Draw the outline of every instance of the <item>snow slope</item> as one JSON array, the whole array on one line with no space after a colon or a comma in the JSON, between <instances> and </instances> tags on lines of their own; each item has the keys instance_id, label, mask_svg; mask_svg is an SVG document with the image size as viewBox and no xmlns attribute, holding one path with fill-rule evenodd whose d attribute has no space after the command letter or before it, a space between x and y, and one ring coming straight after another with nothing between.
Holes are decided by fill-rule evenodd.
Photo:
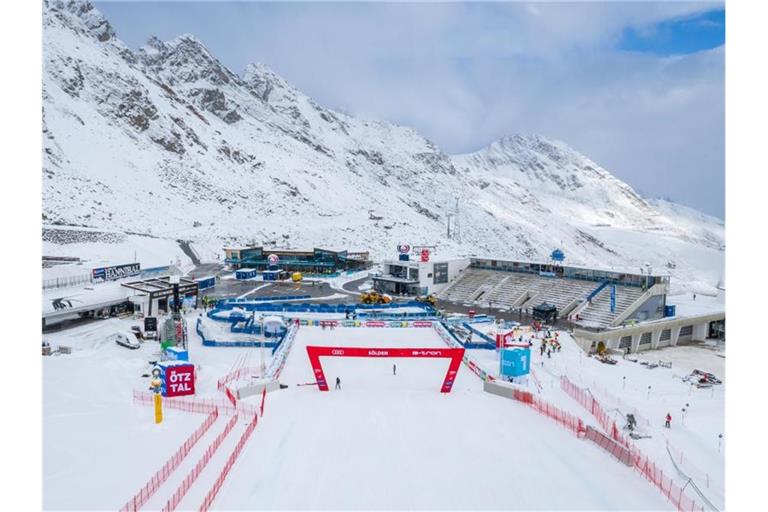
<instances>
[{"instance_id":1,"label":"snow slope","mask_svg":"<svg viewBox=\"0 0 768 512\"><path fill-rule=\"evenodd\" d=\"M545 260L553 248L562 245L571 264L638 267L647 262L657 268L668 266L682 289L714 287L722 273L724 254L722 222L669 204L649 203L609 172L565 144L534 135L506 137L473 154L451 156L410 128L357 118L321 107L263 64L249 64L241 76L226 68L191 34L164 41L153 38L137 51L127 49L101 14L85 1L46 0L44 4L43 147L43 222L136 232L170 240L192 240L206 258L219 253L223 244L254 243L276 246L370 249L375 257L389 256L397 243L436 245L438 256L490 255ZM459 195L459 237L446 238L446 224Z\"/></svg>"},{"instance_id":2,"label":"snow slope","mask_svg":"<svg viewBox=\"0 0 768 512\"><path fill-rule=\"evenodd\" d=\"M506 509L547 510L582 509L663 510L671 508L661 495L640 476L602 453L597 447L576 438L555 423L514 402L484 393L479 379L462 365L452 392L444 396L438 392L448 364L445 360L325 358L322 363L329 382L340 376L343 390L321 393L315 387L294 385L313 380L305 345L405 347L446 347L431 329L378 329L301 327L280 381L291 387L269 395L265 415L222 490L214 506L224 509L346 509L363 510L386 509ZM392 375L392 364L397 363L397 375Z\"/></svg>"}]
</instances>

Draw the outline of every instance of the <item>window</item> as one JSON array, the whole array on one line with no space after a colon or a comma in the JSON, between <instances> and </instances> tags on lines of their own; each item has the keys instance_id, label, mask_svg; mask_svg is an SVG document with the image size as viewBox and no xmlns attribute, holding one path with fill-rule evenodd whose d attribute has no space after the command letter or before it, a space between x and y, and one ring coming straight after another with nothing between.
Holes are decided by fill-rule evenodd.
<instances>
[{"instance_id":1,"label":"window","mask_svg":"<svg viewBox=\"0 0 768 512\"><path fill-rule=\"evenodd\" d=\"M680 331L679 336L687 336L692 335L693 330L693 326L691 325L687 325L689 326L683 326Z\"/></svg>"},{"instance_id":2,"label":"window","mask_svg":"<svg viewBox=\"0 0 768 512\"><path fill-rule=\"evenodd\" d=\"M434 273L433 284L443 284L448 282L448 263L434 263Z\"/></svg>"},{"instance_id":3,"label":"window","mask_svg":"<svg viewBox=\"0 0 768 512\"><path fill-rule=\"evenodd\" d=\"M652 343L651 342L651 332L646 332L641 335L640 344L640 345L644 345Z\"/></svg>"},{"instance_id":4,"label":"window","mask_svg":"<svg viewBox=\"0 0 768 512\"><path fill-rule=\"evenodd\" d=\"M667 341L671 339L671 330L669 329L664 329L661 334L660 339L660 341Z\"/></svg>"},{"instance_id":5,"label":"window","mask_svg":"<svg viewBox=\"0 0 768 512\"><path fill-rule=\"evenodd\" d=\"M622 337L619 344L619 348L622 349L631 348L632 338L632 336L626 336Z\"/></svg>"}]
</instances>

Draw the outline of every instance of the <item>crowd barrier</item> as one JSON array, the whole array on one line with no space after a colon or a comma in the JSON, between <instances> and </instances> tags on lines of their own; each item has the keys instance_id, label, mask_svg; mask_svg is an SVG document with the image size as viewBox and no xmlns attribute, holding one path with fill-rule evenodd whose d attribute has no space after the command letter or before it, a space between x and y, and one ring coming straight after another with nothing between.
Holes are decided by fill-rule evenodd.
<instances>
[{"instance_id":1,"label":"crowd barrier","mask_svg":"<svg viewBox=\"0 0 768 512\"><path fill-rule=\"evenodd\" d=\"M662 470L655 465L650 459L635 449L633 452L633 464L636 469L660 490L663 495L681 512L704 512L704 507L686 494L685 495L684 489L677 485L672 478L667 477Z\"/></svg>"},{"instance_id":2,"label":"crowd barrier","mask_svg":"<svg viewBox=\"0 0 768 512\"><path fill-rule=\"evenodd\" d=\"M233 304L236 306L239 304L257 303L267 301L292 300L297 300L310 299L312 295L306 294L300 295L278 296L263 296L248 298L236 298L226 299L217 303L217 307Z\"/></svg>"},{"instance_id":3,"label":"crowd barrier","mask_svg":"<svg viewBox=\"0 0 768 512\"><path fill-rule=\"evenodd\" d=\"M671 445L667 439L666 445L668 452L677 465L688 473L690 477L704 485L707 488L715 487L714 483L710 477L709 473L700 469L689 460L681 450L679 450L672 445Z\"/></svg>"},{"instance_id":4,"label":"crowd barrier","mask_svg":"<svg viewBox=\"0 0 768 512\"><path fill-rule=\"evenodd\" d=\"M444 325L440 322L434 322L433 325L434 330L449 347L456 348L465 348L465 346L461 344L453 333ZM496 380L491 375L475 364L469 357L466 351L465 352L462 361L468 368L484 382L492 381Z\"/></svg>"},{"instance_id":5,"label":"crowd barrier","mask_svg":"<svg viewBox=\"0 0 768 512\"><path fill-rule=\"evenodd\" d=\"M630 405L623 400L612 393L602 386L593 381L589 385L589 389L600 397L607 406L612 406L628 413L632 413L635 417L637 424L646 427L651 427L651 422L641 414L639 412L636 408Z\"/></svg>"},{"instance_id":6,"label":"crowd barrier","mask_svg":"<svg viewBox=\"0 0 768 512\"><path fill-rule=\"evenodd\" d=\"M209 414L218 409L219 413L228 415L237 414L252 415L258 413L258 408L252 405L239 402L234 406L230 401L219 399L207 399L184 397L176 397L172 398L163 398L163 408L180 410L185 412ZM133 390L133 399L134 403L153 407L154 403L153 393L148 391Z\"/></svg>"},{"instance_id":7,"label":"crowd barrier","mask_svg":"<svg viewBox=\"0 0 768 512\"><path fill-rule=\"evenodd\" d=\"M586 426L586 431L585 438L593 442L608 452L621 462L630 467L633 465L632 460L632 456L630 450L590 426Z\"/></svg>"},{"instance_id":8,"label":"crowd barrier","mask_svg":"<svg viewBox=\"0 0 768 512\"><path fill-rule=\"evenodd\" d=\"M629 442L619 432L615 422L605 412L602 406L588 391L582 389L570 382L566 376L561 376L561 388L570 396L575 399L583 406L592 413L605 431L610 434L610 438L624 447L631 453L632 465L660 490L681 512L688 512L703 511L704 507L684 493L684 488L679 487L672 479L664 475L663 471L652 461L644 455L634 446L630 446Z\"/></svg>"},{"instance_id":9,"label":"crowd barrier","mask_svg":"<svg viewBox=\"0 0 768 512\"><path fill-rule=\"evenodd\" d=\"M218 409L214 409L206 418L203 422L189 437L180 447L142 488L139 492L128 501L120 510L120 512L134 512L139 510L154 494L161 485L165 482L168 477L179 465L199 439L206 433L220 415Z\"/></svg>"},{"instance_id":10,"label":"crowd barrier","mask_svg":"<svg viewBox=\"0 0 768 512\"><path fill-rule=\"evenodd\" d=\"M277 380L281 373L291 349L294 340L300 326L293 322L289 327L283 339L284 340L277 351L273 355L272 361L265 374L265 378L269 380Z\"/></svg>"},{"instance_id":11,"label":"crowd barrier","mask_svg":"<svg viewBox=\"0 0 768 512\"><path fill-rule=\"evenodd\" d=\"M199 512L207 512L210 508L230 471L243 449L246 443L257 426L258 417L254 416L252 421L243 433L233 451L229 456L225 465L212 487L206 495L202 503L199 508Z\"/></svg>"},{"instance_id":12,"label":"crowd barrier","mask_svg":"<svg viewBox=\"0 0 768 512\"><path fill-rule=\"evenodd\" d=\"M436 315L436 310L428 304L416 301L396 302L385 304L323 304L313 303L261 302L250 299L231 299L217 303L215 308L208 313L209 316L214 315L223 310L230 310L236 307L249 311L307 312L322 313L340 313L369 310L383 310L409 307L418 308ZM289 300L284 298L280 300Z\"/></svg>"},{"instance_id":13,"label":"crowd barrier","mask_svg":"<svg viewBox=\"0 0 768 512\"><path fill-rule=\"evenodd\" d=\"M163 508L161 512L171 512L175 510L199 475L205 468L224 440L229 434L237 423L238 416L234 415L226 425L223 431L218 434L212 443L208 447L193 469L189 472L171 497Z\"/></svg>"},{"instance_id":14,"label":"crowd barrier","mask_svg":"<svg viewBox=\"0 0 768 512\"><path fill-rule=\"evenodd\" d=\"M484 391L493 394L518 401L532 408L541 414L546 416L554 420L567 429L570 430L580 437L584 436L586 432L585 425L581 419L547 402L540 398L535 397L532 393L525 391L513 386L494 382L485 382L483 386Z\"/></svg>"},{"instance_id":15,"label":"crowd barrier","mask_svg":"<svg viewBox=\"0 0 768 512\"><path fill-rule=\"evenodd\" d=\"M479 336L482 339L493 346L494 350L496 346L496 340L490 336L477 329L473 327L468 323L465 322L461 325L475 335Z\"/></svg>"},{"instance_id":16,"label":"crowd barrier","mask_svg":"<svg viewBox=\"0 0 768 512\"><path fill-rule=\"evenodd\" d=\"M562 390L581 405L592 414L606 433L615 441L627 448L629 447L629 442L621 433L615 422L603 408L601 404L595 399L589 391L581 388L572 383L564 374L560 378L560 386Z\"/></svg>"},{"instance_id":17,"label":"crowd barrier","mask_svg":"<svg viewBox=\"0 0 768 512\"><path fill-rule=\"evenodd\" d=\"M200 337L204 346L215 347L258 347L271 348L273 355L282 343L285 337L285 333L279 336L272 341L252 340L253 341L237 340L215 340L207 336L203 327L202 319L198 317L196 324L196 332Z\"/></svg>"},{"instance_id":18,"label":"crowd barrier","mask_svg":"<svg viewBox=\"0 0 768 512\"><path fill-rule=\"evenodd\" d=\"M385 327L402 328L418 328L431 327L437 322L433 319L426 319L406 321L402 320L391 321L381 320L329 320L307 319L298 319L300 326L338 327L339 326L347 328L361 327L366 328L381 328Z\"/></svg>"},{"instance_id":19,"label":"crowd barrier","mask_svg":"<svg viewBox=\"0 0 768 512\"><path fill-rule=\"evenodd\" d=\"M492 315L475 315L474 317L470 318L466 316L447 317L443 320L447 323L452 325L456 324L473 323L487 323L496 321L496 317Z\"/></svg>"}]
</instances>

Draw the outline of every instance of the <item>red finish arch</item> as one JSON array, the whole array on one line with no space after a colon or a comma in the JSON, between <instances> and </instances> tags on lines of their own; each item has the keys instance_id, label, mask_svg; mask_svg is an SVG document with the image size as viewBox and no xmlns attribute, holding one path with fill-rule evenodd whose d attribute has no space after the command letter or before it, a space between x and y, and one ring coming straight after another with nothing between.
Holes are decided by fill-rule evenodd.
<instances>
[{"instance_id":1,"label":"red finish arch","mask_svg":"<svg viewBox=\"0 0 768 512\"><path fill-rule=\"evenodd\" d=\"M464 348L390 348L352 347L306 346L307 351L318 387L322 391L328 391L329 389L320 361L320 357L361 357L384 358L394 357L411 358L447 358L451 360L441 388L441 393L450 393L464 354Z\"/></svg>"}]
</instances>

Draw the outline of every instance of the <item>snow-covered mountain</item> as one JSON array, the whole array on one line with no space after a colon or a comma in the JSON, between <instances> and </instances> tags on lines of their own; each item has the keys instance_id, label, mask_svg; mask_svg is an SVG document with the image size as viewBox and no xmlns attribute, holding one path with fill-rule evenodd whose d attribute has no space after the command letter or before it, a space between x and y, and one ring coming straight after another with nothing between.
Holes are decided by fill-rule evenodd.
<instances>
[{"instance_id":1,"label":"snow-covered mountain","mask_svg":"<svg viewBox=\"0 0 768 512\"><path fill-rule=\"evenodd\" d=\"M322 107L262 64L249 64L241 76L226 68L194 36L184 35L167 42L152 38L136 52L124 46L107 20L86 1L46 0L44 4L43 134L44 138L43 221L46 225L66 224L193 241L203 254L213 254L225 244L254 242L274 246L368 249L377 257L390 256L397 243L436 245L438 258L468 254L545 260L554 247L564 248L568 263L638 268L645 263L670 269L679 287L711 290L722 276L724 253L723 222L673 204L647 201L600 166L564 144L538 136L508 136L473 154L451 156L410 128L353 117ZM459 239L446 237L448 216L453 214L459 196Z\"/></svg>"}]
</instances>

